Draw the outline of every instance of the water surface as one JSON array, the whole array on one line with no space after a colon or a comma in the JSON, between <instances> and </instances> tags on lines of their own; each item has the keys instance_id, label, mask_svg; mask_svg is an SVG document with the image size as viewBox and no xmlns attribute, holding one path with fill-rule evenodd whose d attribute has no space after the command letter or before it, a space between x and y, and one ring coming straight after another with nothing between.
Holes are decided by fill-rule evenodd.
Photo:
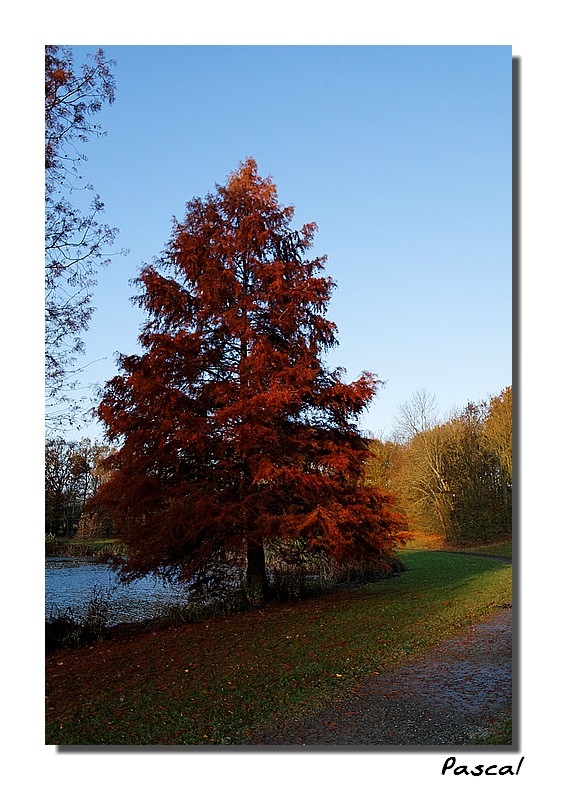
<instances>
[{"instance_id":1,"label":"water surface","mask_svg":"<svg viewBox=\"0 0 567 800\"><path fill-rule=\"evenodd\" d=\"M186 601L188 592L183 586L167 584L152 578L141 578L127 585L119 584L115 571L106 564L85 559L46 559L45 581L46 597L46 618L54 611L65 612L68 608L78 611L85 608L95 593L109 601L109 620L111 624L148 619L158 614L166 605Z\"/></svg>"}]
</instances>

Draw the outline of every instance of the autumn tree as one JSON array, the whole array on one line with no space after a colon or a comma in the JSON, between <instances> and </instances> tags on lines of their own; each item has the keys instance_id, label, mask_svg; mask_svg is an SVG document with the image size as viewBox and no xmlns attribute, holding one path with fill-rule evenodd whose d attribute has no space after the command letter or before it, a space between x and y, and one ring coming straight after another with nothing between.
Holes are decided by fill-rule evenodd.
<instances>
[{"instance_id":1,"label":"autumn tree","mask_svg":"<svg viewBox=\"0 0 567 800\"><path fill-rule=\"evenodd\" d=\"M392 492L392 476L395 474L402 449L402 445L398 442L388 439L384 440L377 438L371 438L368 442L372 457L369 461L366 468L366 480L369 484L386 492Z\"/></svg>"},{"instance_id":2,"label":"autumn tree","mask_svg":"<svg viewBox=\"0 0 567 800\"><path fill-rule=\"evenodd\" d=\"M87 64L75 70L72 48L48 45L45 50L45 344L46 422L51 429L59 423L72 420L78 409L70 394L75 384L76 358L84 349L82 337L92 315L92 289L96 282L96 271L108 262L108 248L114 241L117 231L100 221L105 206L81 172L86 159L80 148L88 139L104 134L93 118L105 103L113 103L115 95L115 84L111 69L113 65L100 48Z\"/></svg>"},{"instance_id":3,"label":"autumn tree","mask_svg":"<svg viewBox=\"0 0 567 800\"><path fill-rule=\"evenodd\" d=\"M326 368L322 354L336 344L336 327L324 317L334 283L322 273L325 257L307 258L316 228L314 222L292 230L293 207L280 205L272 178L260 178L254 159L247 159L215 193L188 203L184 221L174 223L173 234L162 256L143 268L137 282L141 291L136 300L148 315L140 336L142 354L119 357L120 374L107 383L98 412L111 441L120 446L111 460L113 474L100 490L99 500L109 511L129 553L121 574L126 578L153 572L189 580L216 562L225 562L237 553L245 554L247 588L261 596L267 593L266 545L287 543L323 555L338 564L362 558L385 567L401 534L402 518L391 509L389 496L364 484L364 467L370 453L355 423L376 392L378 380L367 372L352 384L342 382L342 371Z\"/></svg>"},{"instance_id":4,"label":"autumn tree","mask_svg":"<svg viewBox=\"0 0 567 800\"><path fill-rule=\"evenodd\" d=\"M442 465L446 483L450 491L451 504L449 540L456 543L483 542L500 539L511 533L503 525L503 512L499 464L497 454L488 447L484 434L486 419L486 404L468 403L461 413L444 426L445 436Z\"/></svg>"},{"instance_id":5,"label":"autumn tree","mask_svg":"<svg viewBox=\"0 0 567 800\"><path fill-rule=\"evenodd\" d=\"M78 441L69 441L59 436L47 440L45 444L45 517L46 533L56 535L73 536L88 503L107 476L103 463L110 453L109 445L93 442L87 438Z\"/></svg>"},{"instance_id":6,"label":"autumn tree","mask_svg":"<svg viewBox=\"0 0 567 800\"><path fill-rule=\"evenodd\" d=\"M511 489L513 474L512 458L513 450L513 410L512 387L508 386L497 395L490 399L487 418L484 428L484 434L487 446L497 454L502 474L502 483Z\"/></svg>"},{"instance_id":7,"label":"autumn tree","mask_svg":"<svg viewBox=\"0 0 567 800\"><path fill-rule=\"evenodd\" d=\"M398 432L401 448L389 476L390 486L395 493L402 509L417 529L440 534L450 543L461 544L492 541L509 538L512 532L512 391L510 387L487 402L470 403L443 422L437 418L434 396L426 392L419 392L401 407L398 419Z\"/></svg>"},{"instance_id":8,"label":"autumn tree","mask_svg":"<svg viewBox=\"0 0 567 800\"><path fill-rule=\"evenodd\" d=\"M45 519L46 533L55 535L60 534L68 535L72 530L75 511L75 504L72 489L73 481L70 458L72 451L71 445L60 436L46 441L45 447Z\"/></svg>"},{"instance_id":9,"label":"autumn tree","mask_svg":"<svg viewBox=\"0 0 567 800\"><path fill-rule=\"evenodd\" d=\"M413 527L418 530L441 533L446 537L450 532L451 496L443 468L443 451L446 432L439 422L437 402L435 395L426 389L420 389L400 406L396 419L395 437L401 447L391 479L391 485Z\"/></svg>"}]
</instances>

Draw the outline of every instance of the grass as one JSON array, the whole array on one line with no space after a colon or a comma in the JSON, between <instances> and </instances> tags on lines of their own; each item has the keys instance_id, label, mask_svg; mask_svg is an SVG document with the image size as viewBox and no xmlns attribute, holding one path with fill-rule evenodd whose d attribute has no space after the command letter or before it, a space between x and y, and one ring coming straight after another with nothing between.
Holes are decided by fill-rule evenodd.
<instances>
[{"instance_id":1,"label":"grass","mask_svg":"<svg viewBox=\"0 0 567 800\"><path fill-rule=\"evenodd\" d=\"M485 545L481 545L462 551L465 552L473 552L482 555L490 555L503 556L508 558L512 558L513 553L512 540Z\"/></svg>"},{"instance_id":2,"label":"grass","mask_svg":"<svg viewBox=\"0 0 567 800\"><path fill-rule=\"evenodd\" d=\"M264 728L274 726L293 715L314 710L317 706L348 691L367 676L412 657L511 600L511 565L497 561L438 552L406 552L403 557L409 569L396 578L299 602L262 608L246 613L185 625L175 629L139 635L125 641L104 641L82 650L57 652L47 658L46 740L47 744L102 745L245 744Z\"/></svg>"},{"instance_id":3,"label":"grass","mask_svg":"<svg viewBox=\"0 0 567 800\"><path fill-rule=\"evenodd\" d=\"M73 538L53 537L46 541L46 555L52 557L75 557L79 558L92 557L104 559L113 555L119 555L123 549L119 541L111 538L94 540L79 539Z\"/></svg>"},{"instance_id":4,"label":"grass","mask_svg":"<svg viewBox=\"0 0 567 800\"><path fill-rule=\"evenodd\" d=\"M477 738L473 743L474 745L487 746L496 746L509 745L513 744L512 708L507 708L491 726L485 734Z\"/></svg>"},{"instance_id":5,"label":"grass","mask_svg":"<svg viewBox=\"0 0 567 800\"><path fill-rule=\"evenodd\" d=\"M442 535L434 533L427 533L419 532L412 532L412 538L405 547L405 551L430 550L456 551L470 554L502 556L512 558L512 541L509 539L503 541L487 544L471 544L466 546L447 543Z\"/></svg>"}]
</instances>

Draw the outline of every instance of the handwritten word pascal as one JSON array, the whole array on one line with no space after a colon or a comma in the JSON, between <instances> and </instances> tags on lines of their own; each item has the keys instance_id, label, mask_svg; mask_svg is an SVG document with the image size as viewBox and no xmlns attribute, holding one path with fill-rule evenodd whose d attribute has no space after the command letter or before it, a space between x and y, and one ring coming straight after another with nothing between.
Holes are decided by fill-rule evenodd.
<instances>
[{"instance_id":1,"label":"handwritten word pascal","mask_svg":"<svg viewBox=\"0 0 567 800\"><path fill-rule=\"evenodd\" d=\"M479 764L473 767L470 767L464 764L458 765L455 757L451 756L446 759L442 768L441 774L451 773L455 775L471 775L475 776L486 775L518 775L524 759L522 755L517 765L504 765L500 767L496 764L489 765Z\"/></svg>"}]
</instances>

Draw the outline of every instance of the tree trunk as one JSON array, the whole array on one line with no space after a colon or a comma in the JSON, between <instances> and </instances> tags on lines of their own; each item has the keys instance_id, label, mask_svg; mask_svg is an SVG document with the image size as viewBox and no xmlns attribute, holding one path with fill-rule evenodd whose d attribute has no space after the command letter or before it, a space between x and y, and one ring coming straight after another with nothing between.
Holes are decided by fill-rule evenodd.
<instances>
[{"instance_id":1,"label":"tree trunk","mask_svg":"<svg viewBox=\"0 0 567 800\"><path fill-rule=\"evenodd\" d=\"M246 587L249 598L254 601L260 601L266 598L268 593L268 583L265 564L265 559L264 548L262 539L249 537L247 543L247 560Z\"/></svg>"}]
</instances>

